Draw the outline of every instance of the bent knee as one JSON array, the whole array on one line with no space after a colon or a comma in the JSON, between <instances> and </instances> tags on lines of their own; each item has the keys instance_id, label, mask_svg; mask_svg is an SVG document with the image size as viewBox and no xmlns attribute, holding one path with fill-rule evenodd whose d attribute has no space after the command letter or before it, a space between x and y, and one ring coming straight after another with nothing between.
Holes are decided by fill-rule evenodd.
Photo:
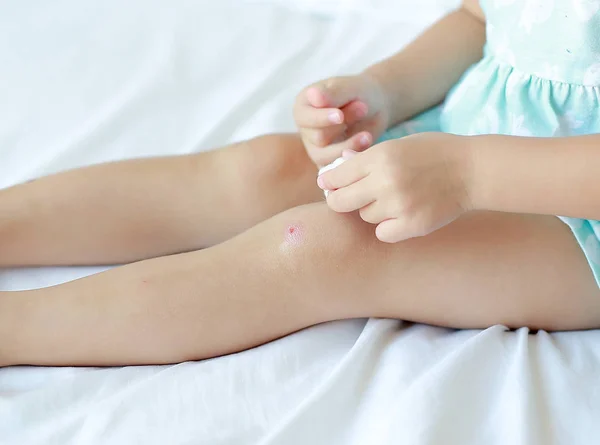
<instances>
[{"instance_id":1,"label":"bent knee","mask_svg":"<svg viewBox=\"0 0 600 445\"><path fill-rule=\"evenodd\" d=\"M280 252L302 261L309 262L317 267L334 266L352 267L353 259L364 261L364 256L385 249L386 245L378 241L375 235L375 226L364 222L356 213L343 214L334 212L327 207L325 202L296 207L278 215L274 220L279 241L278 248Z\"/></svg>"},{"instance_id":2,"label":"bent knee","mask_svg":"<svg viewBox=\"0 0 600 445\"><path fill-rule=\"evenodd\" d=\"M239 165L237 170L242 180L249 184L257 184L276 185L286 183L310 175L312 180L315 175L316 168L311 162L298 135L294 134L276 134L260 136L237 144L233 149L234 155Z\"/></svg>"},{"instance_id":3,"label":"bent knee","mask_svg":"<svg viewBox=\"0 0 600 445\"><path fill-rule=\"evenodd\" d=\"M223 151L221 169L226 170L237 196L236 203L243 211L257 222L292 207L321 199L322 195L316 184L317 169L310 160L299 137L293 134L261 136L235 145Z\"/></svg>"}]
</instances>

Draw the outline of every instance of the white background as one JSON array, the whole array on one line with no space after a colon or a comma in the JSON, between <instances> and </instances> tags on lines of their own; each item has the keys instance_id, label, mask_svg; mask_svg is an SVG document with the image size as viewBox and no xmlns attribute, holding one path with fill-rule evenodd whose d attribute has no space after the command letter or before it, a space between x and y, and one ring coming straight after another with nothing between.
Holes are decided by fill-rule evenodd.
<instances>
[{"instance_id":1,"label":"white background","mask_svg":"<svg viewBox=\"0 0 600 445\"><path fill-rule=\"evenodd\" d=\"M596 332L528 335L528 331L508 332L501 326L482 331L454 331L387 320L357 320L320 325L265 346L223 358L174 366L107 369L8 368L0 371L0 444L286 444L528 444L596 444L600 435L600 335ZM43 174L90 163L122 158L199 151L266 132L294 130L290 107L300 87L321 77L355 72L401 47L454 2L404 0L313 2L259 1L119 0L0 1L0 188ZM100 270L77 268L0 271L0 289L23 289L54 284Z\"/></svg>"}]
</instances>

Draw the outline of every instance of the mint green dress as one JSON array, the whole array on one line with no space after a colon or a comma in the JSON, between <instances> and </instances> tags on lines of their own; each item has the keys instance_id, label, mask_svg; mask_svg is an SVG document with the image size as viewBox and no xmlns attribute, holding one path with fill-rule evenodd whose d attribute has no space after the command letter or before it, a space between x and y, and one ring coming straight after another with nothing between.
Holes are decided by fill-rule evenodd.
<instances>
[{"instance_id":1,"label":"mint green dress","mask_svg":"<svg viewBox=\"0 0 600 445\"><path fill-rule=\"evenodd\" d=\"M395 139L415 132L438 131L464 135L495 134L541 137L578 135L600 133L600 0L481 0L487 19L487 40L483 59L467 71L461 80L450 92L444 104L394 128L385 133L381 140ZM597 281L600 286L600 221L567 217L558 217L569 226L585 254ZM598 187L600 187L600 172L598 172Z\"/></svg>"}]
</instances>

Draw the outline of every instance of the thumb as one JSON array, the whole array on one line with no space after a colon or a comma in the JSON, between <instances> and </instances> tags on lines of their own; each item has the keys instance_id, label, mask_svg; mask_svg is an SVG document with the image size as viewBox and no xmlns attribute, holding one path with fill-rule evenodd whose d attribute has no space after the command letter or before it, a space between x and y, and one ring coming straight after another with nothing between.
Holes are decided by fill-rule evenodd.
<instances>
[{"instance_id":1,"label":"thumb","mask_svg":"<svg viewBox=\"0 0 600 445\"><path fill-rule=\"evenodd\" d=\"M347 77L339 77L330 79L316 84L307 91L307 98L310 104L314 107L321 108L325 107L336 108L340 108L357 99L360 94L360 87L353 76Z\"/></svg>"}]
</instances>

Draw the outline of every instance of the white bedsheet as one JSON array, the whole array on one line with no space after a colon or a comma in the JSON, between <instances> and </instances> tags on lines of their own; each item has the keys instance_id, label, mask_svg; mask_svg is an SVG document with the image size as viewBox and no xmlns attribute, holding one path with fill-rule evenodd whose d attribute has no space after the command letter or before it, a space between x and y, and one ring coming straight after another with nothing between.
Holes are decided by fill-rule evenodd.
<instances>
[{"instance_id":1,"label":"white bedsheet","mask_svg":"<svg viewBox=\"0 0 600 445\"><path fill-rule=\"evenodd\" d=\"M320 325L259 348L223 358L173 366L96 369L8 368L0 371L0 445L55 444L283 444L462 444L591 444L600 442L600 332L528 335L528 331L509 332L500 326L481 331L454 331L387 320L355 320ZM297 90L312 80L334 74L355 72L405 43L453 1L350 1L349 13L318 8L313 16L306 10L334 2L296 2L303 13L284 8L281 1L214 1L22 0L18 2L0 1L0 188L43 174L90 163L127 157L193 152L270 131L292 130L291 105ZM48 286L94 272L93 268L0 271L0 290Z\"/></svg>"}]
</instances>

